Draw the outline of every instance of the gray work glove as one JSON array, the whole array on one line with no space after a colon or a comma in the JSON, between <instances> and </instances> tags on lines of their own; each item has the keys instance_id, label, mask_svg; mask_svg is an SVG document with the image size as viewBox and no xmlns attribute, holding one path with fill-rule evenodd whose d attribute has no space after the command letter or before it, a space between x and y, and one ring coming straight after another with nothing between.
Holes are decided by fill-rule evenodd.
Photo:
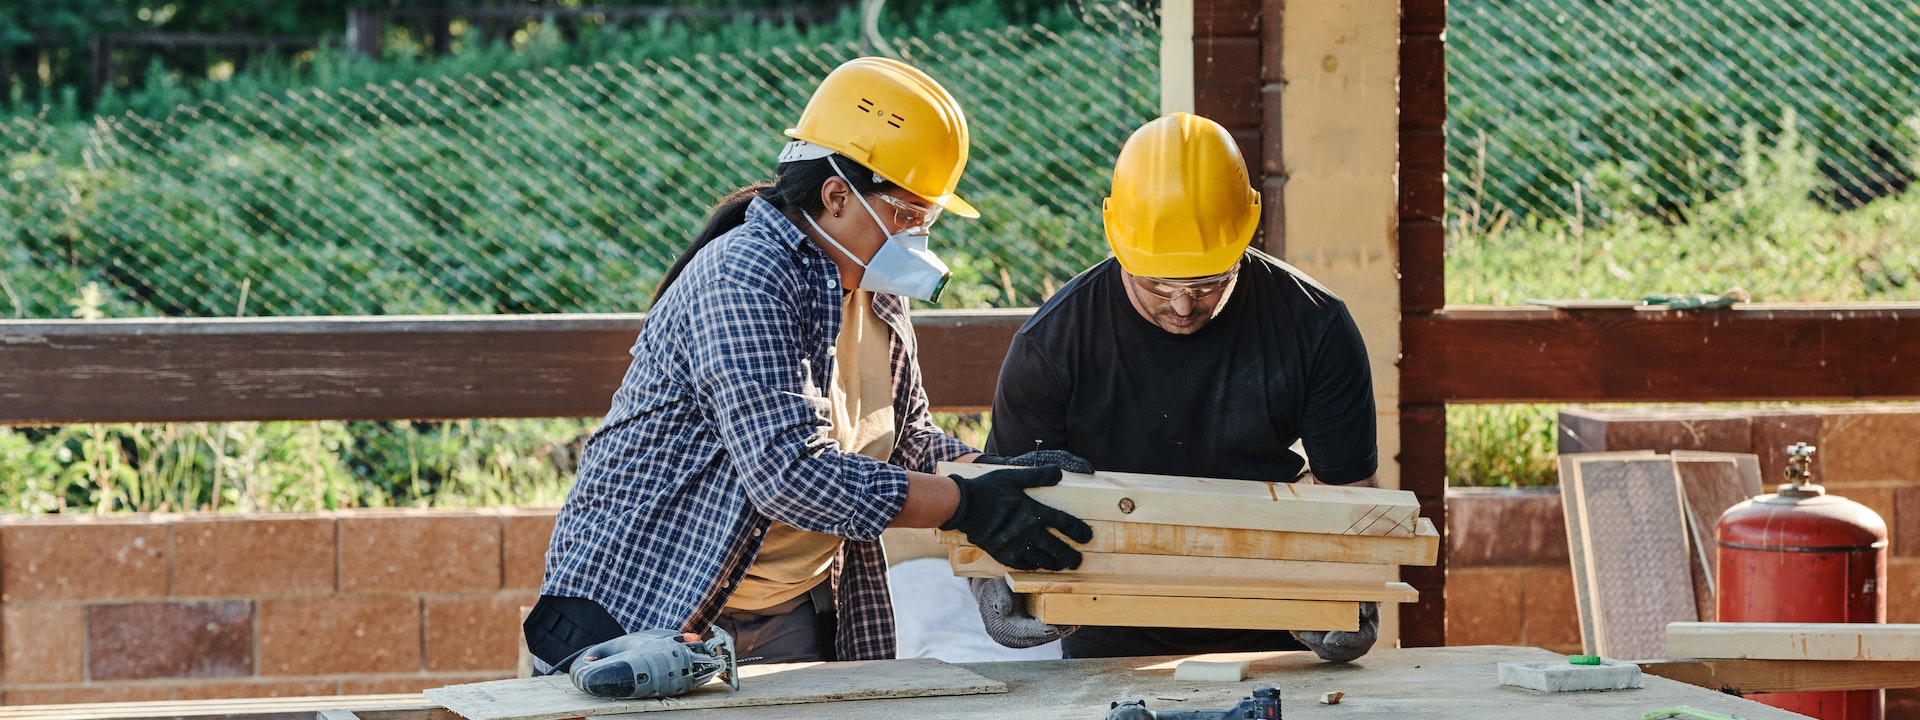
<instances>
[{"instance_id":1,"label":"gray work glove","mask_svg":"<svg viewBox=\"0 0 1920 720\"><path fill-rule=\"evenodd\" d=\"M983 453L975 458L974 462L980 464L1006 465L1028 467L1057 467L1066 472L1089 474L1095 472L1089 461L1063 450L1037 450L1014 456L1007 456Z\"/></svg>"},{"instance_id":2,"label":"gray work glove","mask_svg":"<svg viewBox=\"0 0 1920 720\"><path fill-rule=\"evenodd\" d=\"M1009 583L1003 578L970 578L971 591L977 602L983 623L989 636L1001 645L1011 648L1029 648L1062 638L1076 631L1080 626L1059 626L1047 624L1028 615L1012 592Z\"/></svg>"},{"instance_id":3,"label":"gray work glove","mask_svg":"<svg viewBox=\"0 0 1920 720\"><path fill-rule=\"evenodd\" d=\"M1290 631L1292 636L1310 649L1323 660L1341 663L1350 662L1366 654L1377 639L1379 620L1378 605L1374 602L1362 602L1359 609L1360 621L1358 631Z\"/></svg>"}]
</instances>

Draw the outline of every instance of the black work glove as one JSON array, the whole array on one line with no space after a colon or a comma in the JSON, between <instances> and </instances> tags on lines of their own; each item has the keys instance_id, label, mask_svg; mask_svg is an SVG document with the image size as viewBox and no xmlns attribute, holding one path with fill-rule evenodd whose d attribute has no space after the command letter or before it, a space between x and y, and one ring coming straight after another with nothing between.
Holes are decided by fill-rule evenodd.
<instances>
[{"instance_id":1,"label":"black work glove","mask_svg":"<svg viewBox=\"0 0 1920 720\"><path fill-rule=\"evenodd\" d=\"M980 464L1004 465L1028 467L1057 467L1066 472L1089 474L1095 472L1089 461L1063 450L1035 450L1016 456L1007 456L983 453L976 457L973 462Z\"/></svg>"},{"instance_id":2,"label":"black work glove","mask_svg":"<svg viewBox=\"0 0 1920 720\"><path fill-rule=\"evenodd\" d=\"M1062 476L1058 467L997 469L973 478L951 476L958 486L960 498L953 516L941 526L941 530L958 530L995 560L1012 569L1054 571L1079 567L1081 559L1079 552L1048 530L1053 527L1076 542L1083 543L1091 540L1092 530L1086 523L1065 512L1040 503L1026 494L1025 489L1056 485Z\"/></svg>"},{"instance_id":3,"label":"black work glove","mask_svg":"<svg viewBox=\"0 0 1920 720\"><path fill-rule=\"evenodd\" d=\"M1292 636L1310 649L1323 660L1341 663L1350 662L1366 654L1377 639L1379 622L1378 605L1374 602L1362 602L1359 611L1359 627L1357 631L1290 631Z\"/></svg>"}]
</instances>

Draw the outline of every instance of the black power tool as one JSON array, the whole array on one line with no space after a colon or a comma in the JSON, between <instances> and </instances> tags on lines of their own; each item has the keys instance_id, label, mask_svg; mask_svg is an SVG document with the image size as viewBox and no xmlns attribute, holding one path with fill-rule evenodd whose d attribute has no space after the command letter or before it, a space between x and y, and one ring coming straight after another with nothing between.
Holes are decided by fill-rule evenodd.
<instances>
[{"instance_id":1,"label":"black power tool","mask_svg":"<svg viewBox=\"0 0 1920 720\"><path fill-rule=\"evenodd\" d=\"M1276 687L1262 686L1253 690L1251 696L1243 699L1232 708L1220 710L1197 710L1155 711L1147 709L1143 700L1139 699L1112 702L1106 720L1281 720L1281 697Z\"/></svg>"}]
</instances>

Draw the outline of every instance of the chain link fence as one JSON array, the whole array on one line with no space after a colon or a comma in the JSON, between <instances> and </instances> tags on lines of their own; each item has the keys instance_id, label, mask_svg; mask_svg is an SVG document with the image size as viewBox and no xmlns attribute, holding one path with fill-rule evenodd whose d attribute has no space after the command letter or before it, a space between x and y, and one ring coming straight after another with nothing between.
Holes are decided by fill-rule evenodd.
<instances>
[{"instance_id":1,"label":"chain link fence","mask_svg":"<svg viewBox=\"0 0 1920 720\"><path fill-rule=\"evenodd\" d=\"M1463 0L1449 6L1449 175L1454 222L1473 233L1528 220L1577 218L1587 225L1646 215L1684 222L1690 209L1756 181L1756 166L1798 151L1810 159L1818 175L1808 179L1813 195L1830 209L1844 211L1901 191L1912 180L1920 109L1920 4L1890 0L1608 0Z\"/></svg>"},{"instance_id":2,"label":"chain link fence","mask_svg":"<svg viewBox=\"0 0 1920 720\"><path fill-rule=\"evenodd\" d=\"M0 192L0 281L13 317L532 313L637 311L719 196L772 174L774 159L815 84L840 62L863 54L858 42L693 57L644 65L614 64L281 94L188 107L157 121L129 115L97 119L86 128L61 128L24 120L8 121L1 147L9 180ZM1058 32L1035 26L890 41L903 57L942 81L966 108L973 136L972 158L961 189L984 213L980 220L941 223L935 246L957 274L944 306L1031 305L1106 253L1097 207L1106 193L1112 158L1131 130L1157 114L1158 21L1125 5L1090 5L1082 26Z\"/></svg>"}]
</instances>

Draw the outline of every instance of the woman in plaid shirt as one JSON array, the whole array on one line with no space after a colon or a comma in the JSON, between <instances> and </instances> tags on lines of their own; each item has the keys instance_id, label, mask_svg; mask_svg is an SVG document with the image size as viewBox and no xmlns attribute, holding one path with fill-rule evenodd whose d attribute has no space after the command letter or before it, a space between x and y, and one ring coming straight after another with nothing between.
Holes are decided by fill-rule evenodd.
<instances>
[{"instance_id":1,"label":"woman in plaid shirt","mask_svg":"<svg viewBox=\"0 0 1920 720\"><path fill-rule=\"evenodd\" d=\"M578 477L556 522L541 597L524 625L530 649L547 669L564 670L582 649L630 632L667 627L700 634L717 623L736 637L740 656L774 662L892 658L895 639L879 535L888 526L957 529L1009 567L1060 569L1079 565L1079 553L1047 531L1050 526L1081 542L1091 530L1077 519L1029 499L1023 489L1058 482L1059 466L1015 468L966 479L931 474L938 461L979 459L1007 464L1041 465L1048 457L987 458L932 425L904 297L933 300L947 279L946 267L927 250L928 229L944 210L975 218L975 209L953 193L965 164L969 133L959 105L937 82L909 65L881 58L859 58L837 68L817 89L780 156L775 182L739 190L723 200L693 244L664 277L606 421L586 444Z\"/></svg>"}]
</instances>

